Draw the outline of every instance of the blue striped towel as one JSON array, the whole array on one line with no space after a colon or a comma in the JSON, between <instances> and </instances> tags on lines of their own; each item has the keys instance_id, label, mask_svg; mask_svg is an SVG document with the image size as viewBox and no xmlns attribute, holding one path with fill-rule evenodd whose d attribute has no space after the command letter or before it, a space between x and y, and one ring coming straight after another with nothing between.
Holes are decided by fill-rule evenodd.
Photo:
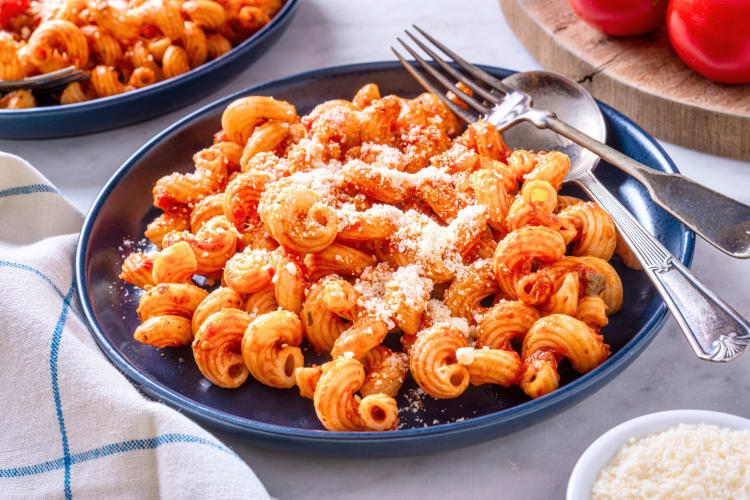
<instances>
[{"instance_id":1,"label":"blue striped towel","mask_svg":"<svg viewBox=\"0 0 750 500\"><path fill-rule=\"evenodd\" d=\"M0 152L0 410L2 425L0 436L0 494L1 498L218 498L269 499L268 494L251 469L235 453L185 416L159 403L146 399L106 360L89 334L77 303L73 273L74 251L83 216L40 174L20 158Z\"/></svg>"}]
</instances>

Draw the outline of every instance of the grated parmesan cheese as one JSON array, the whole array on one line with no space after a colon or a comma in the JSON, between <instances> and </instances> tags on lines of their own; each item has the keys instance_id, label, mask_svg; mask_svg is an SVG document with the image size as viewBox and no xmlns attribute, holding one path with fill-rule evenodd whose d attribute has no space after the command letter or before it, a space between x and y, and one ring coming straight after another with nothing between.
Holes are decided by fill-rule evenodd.
<instances>
[{"instance_id":1,"label":"grated parmesan cheese","mask_svg":"<svg viewBox=\"0 0 750 500\"><path fill-rule=\"evenodd\" d=\"M392 318L394 312L384 299L385 291L385 284L391 279L393 272L390 266L385 263L380 263L373 267L369 267L365 268L360 276L355 282L354 287L360 294L356 304L368 313L376 317L385 322L389 331L395 327L395 323Z\"/></svg>"},{"instance_id":2,"label":"grated parmesan cheese","mask_svg":"<svg viewBox=\"0 0 750 500\"><path fill-rule=\"evenodd\" d=\"M414 264L410 264L398 268L392 275L386 287L395 291L395 295L399 301L414 309L423 309L430 296L433 286L433 280L422 276L422 271L420 267Z\"/></svg>"},{"instance_id":3,"label":"grated parmesan cheese","mask_svg":"<svg viewBox=\"0 0 750 500\"><path fill-rule=\"evenodd\" d=\"M450 309L441 301L436 299L432 299L428 302L427 313L432 319L434 324L440 324L445 323L459 330L468 338L470 337L471 331L468 321L464 318L452 317Z\"/></svg>"},{"instance_id":4,"label":"grated parmesan cheese","mask_svg":"<svg viewBox=\"0 0 750 500\"><path fill-rule=\"evenodd\" d=\"M456 358L458 363L462 365L467 365L465 366L471 365L474 361L475 357L475 353L473 347L463 347L456 350Z\"/></svg>"},{"instance_id":5,"label":"grated parmesan cheese","mask_svg":"<svg viewBox=\"0 0 750 500\"><path fill-rule=\"evenodd\" d=\"M660 433L650 435L640 439L631 438L600 472L592 488L592 500L649 499L750 499L750 431L737 431L706 424L680 424Z\"/></svg>"}]
</instances>

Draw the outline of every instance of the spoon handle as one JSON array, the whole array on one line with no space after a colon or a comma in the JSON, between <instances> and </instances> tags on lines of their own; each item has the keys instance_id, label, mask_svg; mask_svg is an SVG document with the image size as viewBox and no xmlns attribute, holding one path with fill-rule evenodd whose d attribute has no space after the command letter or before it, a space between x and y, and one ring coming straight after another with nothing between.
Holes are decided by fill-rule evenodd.
<instances>
[{"instance_id":1,"label":"spoon handle","mask_svg":"<svg viewBox=\"0 0 750 500\"><path fill-rule=\"evenodd\" d=\"M632 176L647 188L653 201L718 249L736 258L750 258L750 207L708 188L681 175L656 171L582 132L553 116L546 117L545 124L550 129L598 155L603 159Z\"/></svg>"},{"instance_id":2,"label":"spoon handle","mask_svg":"<svg viewBox=\"0 0 750 500\"><path fill-rule=\"evenodd\" d=\"M574 180L597 202L611 215L618 229L658 291L698 357L705 360L720 362L730 361L741 354L750 342L750 324L732 308L703 284L628 212L597 178L589 171Z\"/></svg>"}]
</instances>

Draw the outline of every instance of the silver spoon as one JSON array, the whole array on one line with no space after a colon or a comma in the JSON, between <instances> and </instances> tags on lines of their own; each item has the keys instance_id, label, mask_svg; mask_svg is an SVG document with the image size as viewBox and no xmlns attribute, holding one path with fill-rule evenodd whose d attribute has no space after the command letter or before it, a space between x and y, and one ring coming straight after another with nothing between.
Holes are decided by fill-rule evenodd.
<instances>
[{"instance_id":1,"label":"silver spoon","mask_svg":"<svg viewBox=\"0 0 750 500\"><path fill-rule=\"evenodd\" d=\"M627 172L636 171L641 182L649 176L644 172L652 170L599 141L595 137L604 137L604 131L595 129L594 138L565 122L570 121L585 127L605 127L597 106L588 92L570 79L548 72L521 73L510 77L514 86L510 86L468 62L419 28L413 26L430 42L451 58L464 73L442 60L431 48L407 31L408 35L445 73L428 63L402 39L397 38L426 73L422 72L392 47L393 51L404 67L421 85L441 99L455 113L468 122L486 120L503 132L525 121L540 129L550 129L582 146ZM612 216L616 226L665 302L698 357L702 359L721 362L735 359L750 343L750 324L732 308L701 283L655 238L627 211L592 173L597 161L587 160L584 151L572 151L574 161L566 179L579 185ZM750 224L750 208L679 176L657 172L652 174L668 195L672 181L676 187L689 185L704 198L713 198L712 205L749 213L738 224L740 229ZM743 234L737 240L750 257L750 234ZM447 90L454 92L471 110L460 107L447 96ZM522 143L527 146L538 131L526 129ZM456 80L469 87L477 96L473 97L456 84ZM557 143L556 139L548 138L556 142L546 142L546 149ZM649 187L650 194L654 196L655 191ZM594 116L590 121L582 117ZM563 144L566 149L572 146Z\"/></svg>"},{"instance_id":2,"label":"silver spoon","mask_svg":"<svg viewBox=\"0 0 750 500\"><path fill-rule=\"evenodd\" d=\"M582 146L635 178L647 188L653 201L721 251L738 258L750 258L750 207L699 184L681 175L656 171L627 156L571 126L544 107L534 106L529 95L505 84L462 58L419 27L413 26L427 40L448 56L471 77L462 73L444 61L426 44L407 30L407 35L443 69L444 73L430 65L399 37L398 40L430 76L455 93L471 109L464 109L449 100L445 103L459 116L469 122L481 119L488 121L502 131L523 121L531 122L538 128L548 128ZM535 72L530 83L534 85L550 85L558 91L564 87L555 86L553 80L558 75ZM392 48L403 64L422 85L431 90L437 87L427 81ZM469 87L474 95L469 94L455 84L456 79Z\"/></svg>"},{"instance_id":3,"label":"silver spoon","mask_svg":"<svg viewBox=\"0 0 750 500\"><path fill-rule=\"evenodd\" d=\"M733 309L698 280L657 240L645 229L592 174L599 161L598 156L548 129L540 129L528 122L522 122L502 132L508 146L527 149L563 151L571 158L571 168L566 180L577 184L611 214L622 236L631 248L683 331L699 358L715 361L728 361L739 355L750 342L750 324ZM504 83L530 95L536 108L553 111L559 120L601 142L606 141L606 126L600 109L590 94L582 86L567 78L550 72L536 71L515 74L503 79Z\"/></svg>"}]
</instances>

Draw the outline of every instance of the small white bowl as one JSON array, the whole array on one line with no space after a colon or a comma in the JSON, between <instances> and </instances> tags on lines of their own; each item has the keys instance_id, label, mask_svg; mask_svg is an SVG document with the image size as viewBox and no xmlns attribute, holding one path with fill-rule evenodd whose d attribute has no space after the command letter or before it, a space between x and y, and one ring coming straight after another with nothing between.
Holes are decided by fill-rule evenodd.
<instances>
[{"instance_id":1,"label":"small white bowl","mask_svg":"<svg viewBox=\"0 0 750 500\"><path fill-rule=\"evenodd\" d=\"M647 435L660 432L680 423L693 424L710 424L735 430L750 430L750 420L745 418L725 413L702 410L675 410L648 414L625 422L606 432L591 444L580 457L572 472L568 483L566 500L590 500L592 487L600 471L612 459L619 449L623 445L631 438L640 438Z\"/></svg>"}]
</instances>

